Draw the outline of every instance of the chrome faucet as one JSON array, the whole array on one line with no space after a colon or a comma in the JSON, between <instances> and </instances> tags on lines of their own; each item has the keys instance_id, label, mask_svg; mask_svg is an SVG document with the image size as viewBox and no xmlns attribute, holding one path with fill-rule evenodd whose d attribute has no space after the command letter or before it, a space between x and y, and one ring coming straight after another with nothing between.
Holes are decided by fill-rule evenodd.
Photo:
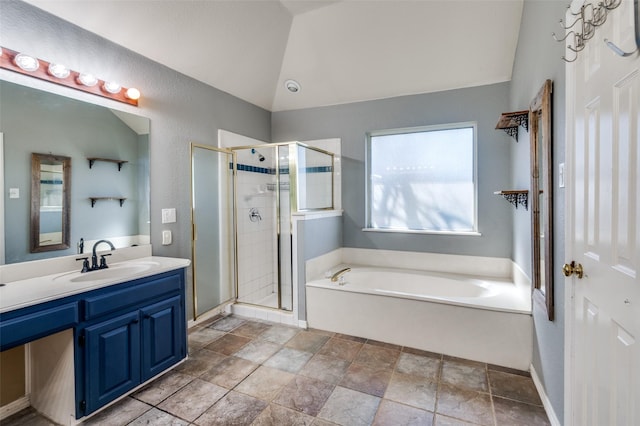
<instances>
[{"instance_id":1,"label":"chrome faucet","mask_svg":"<svg viewBox=\"0 0 640 426\"><path fill-rule=\"evenodd\" d=\"M351 268L347 267L346 267L334 273L331 277L331 282L337 282L341 276L345 274L350 271L351 271Z\"/></svg>"},{"instance_id":2,"label":"chrome faucet","mask_svg":"<svg viewBox=\"0 0 640 426\"><path fill-rule=\"evenodd\" d=\"M92 255L91 270L103 269L108 268L105 257L111 255L111 253L100 255L100 263L98 264L96 249L99 244L104 243L108 244L112 250L116 250L115 246L109 241L104 239L96 242L93 246L92 251Z\"/></svg>"}]
</instances>

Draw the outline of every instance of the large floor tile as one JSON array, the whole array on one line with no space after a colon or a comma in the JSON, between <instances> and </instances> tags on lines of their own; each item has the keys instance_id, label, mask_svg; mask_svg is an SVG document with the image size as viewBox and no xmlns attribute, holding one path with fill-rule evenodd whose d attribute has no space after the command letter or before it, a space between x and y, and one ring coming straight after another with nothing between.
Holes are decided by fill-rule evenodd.
<instances>
[{"instance_id":1,"label":"large floor tile","mask_svg":"<svg viewBox=\"0 0 640 426\"><path fill-rule=\"evenodd\" d=\"M256 338L262 340L264 340L283 345L290 340L300 332L300 330L296 328L280 325L274 325L269 329Z\"/></svg>"},{"instance_id":2,"label":"large floor tile","mask_svg":"<svg viewBox=\"0 0 640 426\"><path fill-rule=\"evenodd\" d=\"M251 342L251 339L245 337L239 336L232 334L225 334L224 336L218 339L212 343L206 346L205 349L223 354L224 355L232 355L234 354L246 345Z\"/></svg>"},{"instance_id":3,"label":"large floor tile","mask_svg":"<svg viewBox=\"0 0 640 426\"><path fill-rule=\"evenodd\" d=\"M438 395L437 412L451 417L483 425L490 426L494 424L491 400L489 394L468 390L441 383Z\"/></svg>"},{"instance_id":4,"label":"large floor tile","mask_svg":"<svg viewBox=\"0 0 640 426\"><path fill-rule=\"evenodd\" d=\"M181 373L170 371L133 394L134 398L152 405L157 405L193 380L195 378Z\"/></svg>"},{"instance_id":5,"label":"large floor tile","mask_svg":"<svg viewBox=\"0 0 640 426\"><path fill-rule=\"evenodd\" d=\"M427 378L433 381L437 381L439 378L441 362L440 357L435 357L411 354L412 353L401 353L395 368L398 373L418 376Z\"/></svg>"},{"instance_id":6,"label":"large floor tile","mask_svg":"<svg viewBox=\"0 0 640 426\"><path fill-rule=\"evenodd\" d=\"M435 414L435 425L438 426L475 426L478 424L468 422L439 414ZM503 425L506 426L508 425Z\"/></svg>"},{"instance_id":7,"label":"large floor tile","mask_svg":"<svg viewBox=\"0 0 640 426\"><path fill-rule=\"evenodd\" d=\"M207 327L198 327L189 333L188 338L189 345L190 349L195 350L199 349L207 345L225 335L225 332L219 330L215 330Z\"/></svg>"},{"instance_id":8,"label":"large floor tile","mask_svg":"<svg viewBox=\"0 0 640 426\"><path fill-rule=\"evenodd\" d=\"M434 413L387 400L383 400L381 403L373 423L374 426L429 426L433 425L433 421Z\"/></svg>"},{"instance_id":9,"label":"large floor tile","mask_svg":"<svg viewBox=\"0 0 640 426\"><path fill-rule=\"evenodd\" d=\"M309 352L306 352L286 347L281 349L264 363L264 365L270 367L289 372L290 373L298 373L311 358L312 358L313 354Z\"/></svg>"},{"instance_id":10,"label":"large floor tile","mask_svg":"<svg viewBox=\"0 0 640 426\"><path fill-rule=\"evenodd\" d=\"M150 405L132 398L131 397L127 397L97 414L84 422L83 423L84 426L120 425L125 425L139 417L152 408Z\"/></svg>"},{"instance_id":11,"label":"large floor tile","mask_svg":"<svg viewBox=\"0 0 640 426\"><path fill-rule=\"evenodd\" d=\"M226 359L225 355L206 349L201 349L189 355L189 358L184 362L174 369L174 371L194 377L198 377L199 376L219 363Z\"/></svg>"},{"instance_id":12,"label":"large floor tile","mask_svg":"<svg viewBox=\"0 0 640 426\"><path fill-rule=\"evenodd\" d=\"M189 422L174 416L166 412L160 410L155 407L148 411L126 426L188 426Z\"/></svg>"},{"instance_id":13,"label":"large floor tile","mask_svg":"<svg viewBox=\"0 0 640 426\"><path fill-rule=\"evenodd\" d=\"M338 386L332 393L319 414L319 417L337 424L347 426L365 426L370 425L373 421L381 400L380 398Z\"/></svg>"},{"instance_id":14,"label":"large floor tile","mask_svg":"<svg viewBox=\"0 0 640 426\"><path fill-rule=\"evenodd\" d=\"M255 420L252 424L252 426L310 426L314 422L315 418L299 412L274 404L270 404Z\"/></svg>"},{"instance_id":15,"label":"large floor tile","mask_svg":"<svg viewBox=\"0 0 640 426\"><path fill-rule=\"evenodd\" d=\"M194 423L200 426L218 426L241 425L250 425L267 406L268 404L265 402L247 395L231 391L199 417Z\"/></svg>"},{"instance_id":16,"label":"large floor tile","mask_svg":"<svg viewBox=\"0 0 640 426\"><path fill-rule=\"evenodd\" d=\"M391 369L372 369L360 364L353 363L349 368L345 375L339 384L344 387L379 397L383 397L387 388L389 382L391 378Z\"/></svg>"},{"instance_id":17,"label":"large floor tile","mask_svg":"<svg viewBox=\"0 0 640 426\"><path fill-rule=\"evenodd\" d=\"M349 361L338 358L317 354L305 365L299 373L304 376L321 380L332 384L336 384L340 382L346 373L350 365Z\"/></svg>"},{"instance_id":18,"label":"large floor tile","mask_svg":"<svg viewBox=\"0 0 640 426\"><path fill-rule=\"evenodd\" d=\"M270 328L272 328L270 324L252 321L248 321L233 330L232 333L238 335L245 337L251 338L255 338Z\"/></svg>"},{"instance_id":19,"label":"large floor tile","mask_svg":"<svg viewBox=\"0 0 640 426\"><path fill-rule=\"evenodd\" d=\"M329 340L330 336L329 336L311 331L302 331L286 343L286 346L295 349L308 352L315 353L319 351L325 343Z\"/></svg>"},{"instance_id":20,"label":"large floor tile","mask_svg":"<svg viewBox=\"0 0 640 426\"><path fill-rule=\"evenodd\" d=\"M57 426L57 425L44 417L40 414L32 407L28 407L4 419L0 423L4 426Z\"/></svg>"},{"instance_id":21,"label":"large floor tile","mask_svg":"<svg viewBox=\"0 0 640 426\"><path fill-rule=\"evenodd\" d=\"M159 408L181 418L191 421L195 420L199 416L227 393L229 390L200 379L196 379L158 405Z\"/></svg>"},{"instance_id":22,"label":"large floor tile","mask_svg":"<svg viewBox=\"0 0 640 426\"><path fill-rule=\"evenodd\" d=\"M301 376L297 376L285 386L274 401L276 403L304 413L313 416L317 415L334 389L334 386L328 383L313 379Z\"/></svg>"},{"instance_id":23,"label":"large floor tile","mask_svg":"<svg viewBox=\"0 0 640 426\"><path fill-rule=\"evenodd\" d=\"M532 379L518 375L495 371L489 371L489 376L492 395L503 397L522 402L538 405L542 405L542 403Z\"/></svg>"},{"instance_id":24,"label":"large floor tile","mask_svg":"<svg viewBox=\"0 0 640 426\"><path fill-rule=\"evenodd\" d=\"M246 321L237 317L231 316L227 316L213 323L209 327L213 329L218 330L225 332L229 332L242 325L246 322Z\"/></svg>"},{"instance_id":25,"label":"large floor tile","mask_svg":"<svg viewBox=\"0 0 640 426\"><path fill-rule=\"evenodd\" d=\"M261 366L252 373L233 390L235 390L260 399L269 402L296 376L292 374L268 367Z\"/></svg>"},{"instance_id":26,"label":"large floor tile","mask_svg":"<svg viewBox=\"0 0 640 426\"><path fill-rule=\"evenodd\" d=\"M437 383L423 377L412 375L407 375L398 373L394 373L388 386L385 394L385 398L404 404L433 412L435 408L436 396L438 388Z\"/></svg>"},{"instance_id":27,"label":"large floor tile","mask_svg":"<svg viewBox=\"0 0 640 426\"><path fill-rule=\"evenodd\" d=\"M442 367L442 371L441 382L469 390L483 392L488 392L488 386L486 365L478 363L466 362L449 359L444 359Z\"/></svg>"},{"instance_id":28,"label":"large floor tile","mask_svg":"<svg viewBox=\"0 0 640 426\"><path fill-rule=\"evenodd\" d=\"M354 360L354 362L373 369L393 369L400 354L399 350L392 349L368 344L363 345L363 346Z\"/></svg>"},{"instance_id":29,"label":"large floor tile","mask_svg":"<svg viewBox=\"0 0 640 426\"><path fill-rule=\"evenodd\" d=\"M260 365L250 361L232 356L230 356L200 376L201 380L205 380L228 389L232 389L233 388L255 370Z\"/></svg>"},{"instance_id":30,"label":"large floor tile","mask_svg":"<svg viewBox=\"0 0 640 426\"><path fill-rule=\"evenodd\" d=\"M549 426L550 424L543 407L510 400L498 397L493 398L497 426Z\"/></svg>"},{"instance_id":31,"label":"large floor tile","mask_svg":"<svg viewBox=\"0 0 640 426\"><path fill-rule=\"evenodd\" d=\"M260 340L253 340L247 344L241 349L235 353L235 356L241 358L257 363L263 363L277 352L282 346L272 342Z\"/></svg>"},{"instance_id":32,"label":"large floor tile","mask_svg":"<svg viewBox=\"0 0 640 426\"><path fill-rule=\"evenodd\" d=\"M319 354L344 359L348 361L353 361L356 357L364 344L359 342L351 341L334 337L327 341L327 342L318 353Z\"/></svg>"}]
</instances>

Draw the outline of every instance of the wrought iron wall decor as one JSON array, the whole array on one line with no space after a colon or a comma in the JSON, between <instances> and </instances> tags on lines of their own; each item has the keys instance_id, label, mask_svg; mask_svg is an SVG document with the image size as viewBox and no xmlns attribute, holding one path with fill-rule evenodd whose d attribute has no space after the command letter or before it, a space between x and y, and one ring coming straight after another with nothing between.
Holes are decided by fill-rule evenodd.
<instances>
[{"instance_id":1,"label":"wrought iron wall decor","mask_svg":"<svg viewBox=\"0 0 640 426\"><path fill-rule=\"evenodd\" d=\"M585 0L578 12L568 11L575 19L570 23L560 19L560 26L567 32L561 39L553 32L552 37L559 42L564 42L568 40L567 45L567 49L573 53L573 57L562 56L562 59L567 62L576 62L579 52L585 48L586 44L594 35L597 28L605 23L609 12L617 8L622 2L622 0L603 0L595 4ZM605 43L617 54L621 56L629 56L635 52L626 53L612 42L605 39ZM638 0L634 0L634 8L636 19L636 38L640 40L638 33Z\"/></svg>"},{"instance_id":2,"label":"wrought iron wall decor","mask_svg":"<svg viewBox=\"0 0 640 426\"><path fill-rule=\"evenodd\" d=\"M528 117L529 111L524 109L524 111L508 112L502 113L497 124L495 128L504 130L508 135L514 138L517 143L518 139L518 127L521 126L528 132Z\"/></svg>"},{"instance_id":3,"label":"wrought iron wall decor","mask_svg":"<svg viewBox=\"0 0 640 426\"><path fill-rule=\"evenodd\" d=\"M528 211L528 190L503 190L494 192L495 195L500 195L517 209L519 205L523 206Z\"/></svg>"}]
</instances>

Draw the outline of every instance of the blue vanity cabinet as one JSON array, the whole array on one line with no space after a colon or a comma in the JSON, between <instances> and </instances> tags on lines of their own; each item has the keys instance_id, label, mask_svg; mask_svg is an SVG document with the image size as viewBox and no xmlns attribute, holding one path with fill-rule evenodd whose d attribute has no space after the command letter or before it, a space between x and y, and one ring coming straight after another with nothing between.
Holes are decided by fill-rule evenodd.
<instances>
[{"instance_id":1,"label":"blue vanity cabinet","mask_svg":"<svg viewBox=\"0 0 640 426\"><path fill-rule=\"evenodd\" d=\"M88 294L81 303L84 319L76 333L76 382L77 418L88 415L167 369L186 357L186 328L184 270L177 270L117 285Z\"/></svg>"},{"instance_id":2,"label":"blue vanity cabinet","mask_svg":"<svg viewBox=\"0 0 640 426\"><path fill-rule=\"evenodd\" d=\"M90 413L137 386L141 381L140 354L141 350L139 313L135 311L100 323L94 326L88 327L84 331L86 350L86 374L87 389L85 414Z\"/></svg>"},{"instance_id":3,"label":"blue vanity cabinet","mask_svg":"<svg viewBox=\"0 0 640 426\"><path fill-rule=\"evenodd\" d=\"M142 369L141 373L143 382L160 373L186 356L185 347L183 343L186 328L180 296L176 296L142 309Z\"/></svg>"}]
</instances>

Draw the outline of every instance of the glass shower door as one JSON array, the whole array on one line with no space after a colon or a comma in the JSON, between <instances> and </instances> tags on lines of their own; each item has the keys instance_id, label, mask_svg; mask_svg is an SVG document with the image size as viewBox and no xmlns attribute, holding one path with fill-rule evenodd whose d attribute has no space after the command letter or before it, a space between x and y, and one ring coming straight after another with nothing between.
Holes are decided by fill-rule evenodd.
<instances>
[{"instance_id":1,"label":"glass shower door","mask_svg":"<svg viewBox=\"0 0 640 426\"><path fill-rule=\"evenodd\" d=\"M235 153L203 145L191 144L192 206L192 238L194 319L224 303L235 299L235 280L236 276L235 265L235 250L234 219L235 214L234 197L234 172L233 168Z\"/></svg>"}]
</instances>

